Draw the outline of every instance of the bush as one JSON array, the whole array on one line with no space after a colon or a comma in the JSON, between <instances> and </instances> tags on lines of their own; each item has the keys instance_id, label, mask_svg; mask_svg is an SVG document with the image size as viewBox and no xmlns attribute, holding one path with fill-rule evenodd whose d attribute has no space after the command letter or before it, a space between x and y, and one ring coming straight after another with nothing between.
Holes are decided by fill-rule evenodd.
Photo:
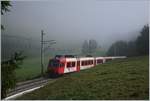
<instances>
[{"instance_id":1,"label":"bush","mask_svg":"<svg viewBox=\"0 0 150 101\"><path fill-rule=\"evenodd\" d=\"M18 68L19 68L19 66L22 62L25 57L26 56L22 56L22 52L18 52L14 53L14 54L11 58L10 60L4 61L2 62L1 67L1 74L2 72L1 76L2 84L1 89L2 87L1 92L1 98L5 98L7 95L8 90L14 87L15 87L16 83L15 71L14 70Z\"/></svg>"}]
</instances>

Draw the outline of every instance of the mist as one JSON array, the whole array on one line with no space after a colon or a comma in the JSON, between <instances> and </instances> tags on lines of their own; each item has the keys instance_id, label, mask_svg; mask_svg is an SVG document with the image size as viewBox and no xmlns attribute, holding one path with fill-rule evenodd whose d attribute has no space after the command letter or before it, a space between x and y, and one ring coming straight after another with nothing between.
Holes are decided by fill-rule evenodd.
<instances>
[{"instance_id":1,"label":"mist","mask_svg":"<svg viewBox=\"0 0 150 101\"><path fill-rule=\"evenodd\" d=\"M100 46L104 49L108 49L109 46L114 42L118 40L127 40L135 39L139 35L140 31L145 24L148 24L148 0L132 0L128 1L116 0L56 0L51 0L47 1L11 1L12 7L10 8L10 12L8 12L2 16L1 20L2 24L6 27L4 31L2 31L2 35L10 35L19 36L32 39L31 42L37 44L35 45L40 46L41 30L44 30L45 36L44 35L45 40L56 40L56 44L52 47L61 48L81 48L84 41L85 40L93 39L97 41L99 46ZM3 41L6 38L2 37ZM6 46L2 47L3 48Z\"/></svg>"}]
</instances>

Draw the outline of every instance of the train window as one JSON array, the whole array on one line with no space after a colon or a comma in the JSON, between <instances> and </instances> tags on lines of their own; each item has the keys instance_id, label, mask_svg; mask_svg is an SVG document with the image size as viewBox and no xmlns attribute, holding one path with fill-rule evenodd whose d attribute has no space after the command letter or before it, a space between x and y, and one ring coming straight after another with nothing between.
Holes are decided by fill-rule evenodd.
<instances>
[{"instance_id":1,"label":"train window","mask_svg":"<svg viewBox=\"0 0 150 101\"><path fill-rule=\"evenodd\" d=\"M67 62L67 67L71 67L71 62Z\"/></svg>"},{"instance_id":2,"label":"train window","mask_svg":"<svg viewBox=\"0 0 150 101\"><path fill-rule=\"evenodd\" d=\"M86 62L86 65L88 65L88 59Z\"/></svg>"},{"instance_id":3,"label":"train window","mask_svg":"<svg viewBox=\"0 0 150 101\"><path fill-rule=\"evenodd\" d=\"M64 67L64 63L60 63L60 67Z\"/></svg>"},{"instance_id":4,"label":"train window","mask_svg":"<svg viewBox=\"0 0 150 101\"><path fill-rule=\"evenodd\" d=\"M99 58L99 63L101 63L101 60Z\"/></svg>"},{"instance_id":5,"label":"train window","mask_svg":"<svg viewBox=\"0 0 150 101\"><path fill-rule=\"evenodd\" d=\"M89 59L87 62L87 65L89 65Z\"/></svg>"},{"instance_id":6,"label":"train window","mask_svg":"<svg viewBox=\"0 0 150 101\"><path fill-rule=\"evenodd\" d=\"M59 67L59 61L51 60L50 59L49 66L52 67Z\"/></svg>"},{"instance_id":7,"label":"train window","mask_svg":"<svg viewBox=\"0 0 150 101\"><path fill-rule=\"evenodd\" d=\"M82 66L84 66L84 61L81 62Z\"/></svg>"},{"instance_id":8,"label":"train window","mask_svg":"<svg viewBox=\"0 0 150 101\"><path fill-rule=\"evenodd\" d=\"M87 65L87 61L85 61L85 65Z\"/></svg>"},{"instance_id":9,"label":"train window","mask_svg":"<svg viewBox=\"0 0 150 101\"><path fill-rule=\"evenodd\" d=\"M67 67L75 67L75 62L68 62L67 65Z\"/></svg>"},{"instance_id":10,"label":"train window","mask_svg":"<svg viewBox=\"0 0 150 101\"><path fill-rule=\"evenodd\" d=\"M89 60L89 65L91 65L91 60Z\"/></svg>"},{"instance_id":11,"label":"train window","mask_svg":"<svg viewBox=\"0 0 150 101\"><path fill-rule=\"evenodd\" d=\"M85 61L85 65L87 65L87 61Z\"/></svg>"},{"instance_id":12,"label":"train window","mask_svg":"<svg viewBox=\"0 0 150 101\"><path fill-rule=\"evenodd\" d=\"M91 66L93 64L91 59Z\"/></svg>"},{"instance_id":13,"label":"train window","mask_svg":"<svg viewBox=\"0 0 150 101\"><path fill-rule=\"evenodd\" d=\"M84 67L86 65L86 61L84 61Z\"/></svg>"},{"instance_id":14,"label":"train window","mask_svg":"<svg viewBox=\"0 0 150 101\"><path fill-rule=\"evenodd\" d=\"M75 67L75 62L72 62L72 67Z\"/></svg>"},{"instance_id":15,"label":"train window","mask_svg":"<svg viewBox=\"0 0 150 101\"><path fill-rule=\"evenodd\" d=\"M98 59L97 62L98 63L102 63L103 60L102 59Z\"/></svg>"}]
</instances>

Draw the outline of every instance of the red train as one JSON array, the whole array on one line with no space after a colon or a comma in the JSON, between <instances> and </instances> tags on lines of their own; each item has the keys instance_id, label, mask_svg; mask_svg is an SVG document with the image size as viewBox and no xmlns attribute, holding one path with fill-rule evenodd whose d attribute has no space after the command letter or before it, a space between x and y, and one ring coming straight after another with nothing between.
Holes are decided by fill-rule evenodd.
<instances>
[{"instance_id":1,"label":"red train","mask_svg":"<svg viewBox=\"0 0 150 101\"><path fill-rule=\"evenodd\" d=\"M60 75L63 74L72 72L76 72L82 70L90 68L92 68L97 65L100 64L104 63L113 59L120 58L126 58L125 56L109 57L77 57L70 55L56 55L55 58L49 60L49 63L47 69L50 74Z\"/></svg>"}]
</instances>

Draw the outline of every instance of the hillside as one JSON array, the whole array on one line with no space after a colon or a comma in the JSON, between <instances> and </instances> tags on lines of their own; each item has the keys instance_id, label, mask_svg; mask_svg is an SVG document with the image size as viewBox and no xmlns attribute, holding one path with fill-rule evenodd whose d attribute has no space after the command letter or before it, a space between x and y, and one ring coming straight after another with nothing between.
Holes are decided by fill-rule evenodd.
<instances>
[{"instance_id":1,"label":"hillside","mask_svg":"<svg viewBox=\"0 0 150 101\"><path fill-rule=\"evenodd\" d=\"M130 58L119 60L115 60L108 62L109 63L99 65L93 68L75 73L64 75L65 76L59 78L56 82L49 84L46 86L17 98L18 99L24 99L22 100L29 99L31 100L34 99L38 100L53 99L101 99L99 100L106 99L114 99L112 100L120 99L118 100L125 99L138 99L142 100L149 99L149 65L148 56L144 56L142 57L138 57Z\"/></svg>"}]
</instances>

